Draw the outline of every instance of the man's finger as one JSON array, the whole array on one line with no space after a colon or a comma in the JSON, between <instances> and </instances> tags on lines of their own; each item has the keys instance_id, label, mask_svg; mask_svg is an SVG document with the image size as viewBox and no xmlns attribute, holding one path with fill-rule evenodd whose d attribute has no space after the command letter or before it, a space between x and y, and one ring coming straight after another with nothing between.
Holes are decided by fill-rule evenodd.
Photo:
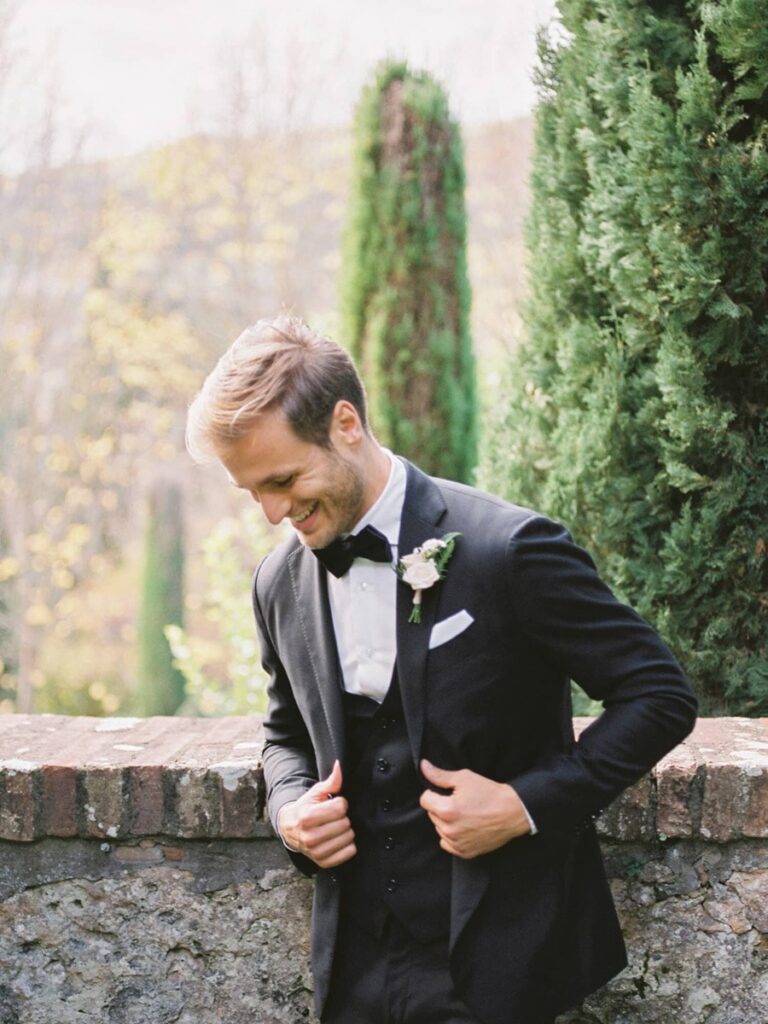
<instances>
[{"instance_id":1,"label":"man's finger","mask_svg":"<svg viewBox=\"0 0 768 1024\"><path fill-rule=\"evenodd\" d=\"M420 763L421 772L428 782L441 788L446 789L453 789L457 783L456 776L460 773L439 768L433 765L426 759L422 759Z\"/></svg>"},{"instance_id":2,"label":"man's finger","mask_svg":"<svg viewBox=\"0 0 768 1024\"><path fill-rule=\"evenodd\" d=\"M312 854L314 858L320 865L336 854L350 847L354 847L355 836L350 827L340 835L332 838L312 848Z\"/></svg>"},{"instance_id":3,"label":"man's finger","mask_svg":"<svg viewBox=\"0 0 768 1024\"><path fill-rule=\"evenodd\" d=\"M326 856L316 862L322 868L327 869L335 867L351 859L357 852L354 842L350 842L341 849L334 853Z\"/></svg>"},{"instance_id":4,"label":"man's finger","mask_svg":"<svg viewBox=\"0 0 768 1024\"><path fill-rule=\"evenodd\" d=\"M420 801L420 806L426 811L434 823L436 819L441 821L450 820L455 816L454 802L452 797L438 794L430 790L426 790L421 794Z\"/></svg>"},{"instance_id":5,"label":"man's finger","mask_svg":"<svg viewBox=\"0 0 768 1024\"><path fill-rule=\"evenodd\" d=\"M309 791L313 798L318 800L327 799L336 795L341 791L342 785L342 774L339 760L335 760L333 766L332 770L327 778L316 783Z\"/></svg>"},{"instance_id":6,"label":"man's finger","mask_svg":"<svg viewBox=\"0 0 768 1024\"><path fill-rule=\"evenodd\" d=\"M296 820L298 824L305 829L328 825L330 823L337 822L345 818L348 813L348 803L344 797L320 800L307 803L298 809Z\"/></svg>"}]
</instances>

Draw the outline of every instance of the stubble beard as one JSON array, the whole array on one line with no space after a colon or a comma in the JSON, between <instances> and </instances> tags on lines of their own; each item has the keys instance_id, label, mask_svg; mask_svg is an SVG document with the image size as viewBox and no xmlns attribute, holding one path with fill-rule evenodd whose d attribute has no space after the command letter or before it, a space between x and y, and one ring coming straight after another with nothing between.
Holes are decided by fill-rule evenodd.
<instances>
[{"instance_id":1,"label":"stubble beard","mask_svg":"<svg viewBox=\"0 0 768 1024\"><path fill-rule=\"evenodd\" d=\"M361 471L332 450L328 455L333 468L326 495L320 501L335 522L334 533L318 543L309 545L313 548L321 548L326 547L341 536L349 533L363 514L364 483Z\"/></svg>"}]
</instances>

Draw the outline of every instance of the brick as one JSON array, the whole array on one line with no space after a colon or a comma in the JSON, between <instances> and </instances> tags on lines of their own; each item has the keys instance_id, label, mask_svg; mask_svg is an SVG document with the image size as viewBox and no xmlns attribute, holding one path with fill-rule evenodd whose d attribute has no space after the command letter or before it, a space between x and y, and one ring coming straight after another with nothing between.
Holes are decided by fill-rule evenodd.
<instances>
[{"instance_id":1,"label":"brick","mask_svg":"<svg viewBox=\"0 0 768 1024\"><path fill-rule=\"evenodd\" d=\"M221 833L224 838L244 838L253 836L255 827L263 817L264 805L263 782L261 772L252 767L236 763L214 765L211 770L211 776L217 780L221 812Z\"/></svg>"},{"instance_id":2,"label":"brick","mask_svg":"<svg viewBox=\"0 0 768 1024\"><path fill-rule=\"evenodd\" d=\"M83 785L85 797L84 806L81 810L80 835L99 838L120 838L128 833L123 827L124 797L123 770L114 767L88 766L83 773Z\"/></svg>"},{"instance_id":3,"label":"brick","mask_svg":"<svg viewBox=\"0 0 768 1024\"><path fill-rule=\"evenodd\" d=\"M656 771L657 796L656 831L672 838L692 838L696 831L692 801L692 791L697 775L697 767L692 760L689 764L671 763Z\"/></svg>"},{"instance_id":4,"label":"brick","mask_svg":"<svg viewBox=\"0 0 768 1024\"><path fill-rule=\"evenodd\" d=\"M135 836L160 834L164 831L165 819L163 782L165 771L162 765L140 765L126 770L128 800L127 827L130 834Z\"/></svg>"},{"instance_id":5,"label":"brick","mask_svg":"<svg viewBox=\"0 0 768 1024\"><path fill-rule=\"evenodd\" d=\"M743 826L743 836L753 838L768 838L768 770L764 769L751 771L747 768L747 775L749 779L749 792L746 811Z\"/></svg>"},{"instance_id":6,"label":"brick","mask_svg":"<svg viewBox=\"0 0 768 1024\"><path fill-rule=\"evenodd\" d=\"M39 768L35 763L10 759L0 764L0 839L4 839L27 842L38 838L40 834L37 825L38 793L40 778Z\"/></svg>"},{"instance_id":7,"label":"brick","mask_svg":"<svg viewBox=\"0 0 768 1024\"><path fill-rule=\"evenodd\" d=\"M132 864L155 864L163 861L163 852L162 847L156 845L149 847L144 847L129 845L120 845L115 848L114 853L115 858L123 863Z\"/></svg>"},{"instance_id":8,"label":"brick","mask_svg":"<svg viewBox=\"0 0 768 1024\"><path fill-rule=\"evenodd\" d=\"M650 838L655 834L652 809L653 805L652 796L653 784L650 776L646 776L624 792L606 811L598 820L597 826L599 834L624 841L633 841Z\"/></svg>"},{"instance_id":9,"label":"brick","mask_svg":"<svg viewBox=\"0 0 768 1024\"><path fill-rule=\"evenodd\" d=\"M721 764L717 766L708 765L705 772L699 832L705 839L723 842L737 838L742 834L749 794L749 787L746 775L741 767Z\"/></svg>"},{"instance_id":10,"label":"brick","mask_svg":"<svg viewBox=\"0 0 768 1024\"><path fill-rule=\"evenodd\" d=\"M184 838L217 837L221 834L219 791L215 780L210 779L208 771L198 768L172 769L167 774L173 781L174 804L177 818L176 829L170 833Z\"/></svg>"},{"instance_id":11,"label":"brick","mask_svg":"<svg viewBox=\"0 0 768 1024\"><path fill-rule=\"evenodd\" d=\"M46 765L42 769L41 818L41 832L46 835L60 837L72 837L77 835L77 772L75 767Z\"/></svg>"}]
</instances>

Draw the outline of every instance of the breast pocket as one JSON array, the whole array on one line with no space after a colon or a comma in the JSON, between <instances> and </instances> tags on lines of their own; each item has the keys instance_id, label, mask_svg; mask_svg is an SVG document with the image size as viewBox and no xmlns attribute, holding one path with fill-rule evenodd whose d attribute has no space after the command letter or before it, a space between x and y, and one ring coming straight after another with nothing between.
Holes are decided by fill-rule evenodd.
<instances>
[{"instance_id":1,"label":"breast pocket","mask_svg":"<svg viewBox=\"0 0 768 1024\"><path fill-rule=\"evenodd\" d=\"M430 634L428 658L430 669L443 668L457 665L469 656L482 654L482 645L480 639L480 630L471 613L466 610L461 610L434 624Z\"/></svg>"}]
</instances>

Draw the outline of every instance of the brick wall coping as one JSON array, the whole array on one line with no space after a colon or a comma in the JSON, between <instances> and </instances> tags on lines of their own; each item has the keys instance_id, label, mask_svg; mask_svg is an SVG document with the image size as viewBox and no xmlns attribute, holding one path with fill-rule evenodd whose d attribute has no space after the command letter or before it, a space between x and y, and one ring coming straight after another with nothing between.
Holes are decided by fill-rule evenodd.
<instances>
[{"instance_id":1,"label":"brick wall coping","mask_svg":"<svg viewBox=\"0 0 768 1024\"><path fill-rule=\"evenodd\" d=\"M263 735L258 717L232 717L216 719L157 717L148 719L73 717L53 715L0 715L0 839L25 842L48 836L111 840L163 835L185 838L251 838L271 835L264 818L264 789L260 763ZM700 719L692 736L611 806L599 820L598 829L606 837L627 841L663 841L684 838L723 842L744 838L768 838L768 719ZM577 730L585 727L590 719L576 719Z\"/></svg>"}]
</instances>

